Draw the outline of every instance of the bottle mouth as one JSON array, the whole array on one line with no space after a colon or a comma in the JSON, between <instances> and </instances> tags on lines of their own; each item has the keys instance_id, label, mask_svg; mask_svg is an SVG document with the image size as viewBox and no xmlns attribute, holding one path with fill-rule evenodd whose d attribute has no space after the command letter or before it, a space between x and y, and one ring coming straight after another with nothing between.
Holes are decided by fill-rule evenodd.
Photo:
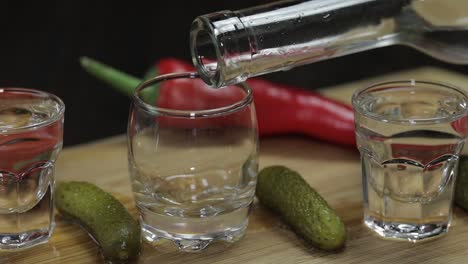
<instances>
[{"instance_id":1,"label":"bottle mouth","mask_svg":"<svg viewBox=\"0 0 468 264\"><path fill-rule=\"evenodd\" d=\"M209 85L217 87L220 82L221 84L220 65L223 54L216 45L217 41L209 22L203 19L203 17L200 17L194 20L190 34L190 48L192 55L193 64L194 64L202 80Z\"/></svg>"}]
</instances>

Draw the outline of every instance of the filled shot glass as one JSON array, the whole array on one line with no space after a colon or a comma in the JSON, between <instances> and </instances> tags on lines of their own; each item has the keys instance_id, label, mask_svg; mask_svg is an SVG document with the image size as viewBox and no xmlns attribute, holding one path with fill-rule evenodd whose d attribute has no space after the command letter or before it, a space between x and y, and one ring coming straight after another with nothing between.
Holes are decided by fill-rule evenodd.
<instances>
[{"instance_id":1,"label":"filled shot glass","mask_svg":"<svg viewBox=\"0 0 468 264\"><path fill-rule=\"evenodd\" d=\"M0 88L0 250L5 251L28 248L48 241L54 229L54 214L53 195L55 183L54 170L55 161L62 147L63 129L63 121L65 106L59 98L51 94L33 89L11 88Z\"/></svg>"},{"instance_id":2,"label":"filled shot glass","mask_svg":"<svg viewBox=\"0 0 468 264\"><path fill-rule=\"evenodd\" d=\"M258 137L256 117L251 89L244 83L216 89L206 86L196 73L178 73L159 76L141 84L134 93L128 127L129 167L134 196L139 210L143 237L147 242L156 244L161 240L170 240L182 251L200 251L214 242L223 241L229 244L242 238L247 226L249 209L253 201L258 169Z\"/></svg>"},{"instance_id":3,"label":"filled shot glass","mask_svg":"<svg viewBox=\"0 0 468 264\"><path fill-rule=\"evenodd\" d=\"M467 129L467 96L465 92L450 85L431 82L410 80L381 83L356 91L352 100L355 111L355 118L357 145L361 154L362 168L364 211L364 222L367 227L384 238L404 240L415 242L439 236L448 232L451 220L453 195L459 155L464 145Z\"/></svg>"}]
</instances>

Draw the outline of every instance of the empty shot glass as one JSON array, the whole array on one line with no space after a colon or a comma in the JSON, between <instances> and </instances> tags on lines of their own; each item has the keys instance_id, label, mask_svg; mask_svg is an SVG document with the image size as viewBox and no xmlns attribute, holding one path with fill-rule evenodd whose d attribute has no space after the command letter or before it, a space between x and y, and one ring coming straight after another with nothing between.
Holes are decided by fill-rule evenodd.
<instances>
[{"instance_id":1,"label":"empty shot glass","mask_svg":"<svg viewBox=\"0 0 468 264\"><path fill-rule=\"evenodd\" d=\"M354 106L357 144L361 154L362 166L364 209L364 224L381 237L406 240L414 242L436 237L447 232L451 221L454 186L459 156L465 141L467 129L467 107L468 99L465 92L449 85L430 82L410 80L381 83L359 90L354 94L352 102Z\"/></svg>"},{"instance_id":2,"label":"empty shot glass","mask_svg":"<svg viewBox=\"0 0 468 264\"><path fill-rule=\"evenodd\" d=\"M53 193L55 184L54 173L54 167L55 161L62 147L64 106L63 102L57 97L51 94L37 90L14 88L0 88L0 250L11 250L27 248L48 241L55 227L54 218Z\"/></svg>"},{"instance_id":3,"label":"empty shot glass","mask_svg":"<svg viewBox=\"0 0 468 264\"><path fill-rule=\"evenodd\" d=\"M154 244L163 239L173 241L178 249L184 251L200 251L214 242L223 241L229 244L242 238L247 226L249 210L254 197L258 167L258 135L256 118L251 89L245 83L217 89L206 86L196 73L180 73L159 76L141 84L134 93L128 127L129 167L134 196L140 212L140 219L144 240Z\"/></svg>"}]
</instances>

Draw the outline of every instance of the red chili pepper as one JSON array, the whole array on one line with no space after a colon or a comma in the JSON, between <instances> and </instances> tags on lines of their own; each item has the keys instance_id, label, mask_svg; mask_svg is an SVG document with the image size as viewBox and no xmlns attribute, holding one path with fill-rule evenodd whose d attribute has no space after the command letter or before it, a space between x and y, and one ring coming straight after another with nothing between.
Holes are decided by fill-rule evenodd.
<instances>
[{"instance_id":1,"label":"red chili pepper","mask_svg":"<svg viewBox=\"0 0 468 264\"><path fill-rule=\"evenodd\" d=\"M62 140L62 129L63 123L58 121L44 126L40 126L28 129L15 131L11 130L0 135L0 167L5 173L9 172L15 174L15 176L24 176L24 173L30 170L32 165L40 162L48 161L54 149ZM20 108L4 106L0 114L2 117L2 121L8 122L10 126L22 127L28 124L31 117L30 113ZM0 98L3 104L13 98L17 100L30 100L36 96L19 90L12 92L3 89L0 93Z\"/></svg>"},{"instance_id":2,"label":"red chili pepper","mask_svg":"<svg viewBox=\"0 0 468 264\"><path fill-rule=\"evenodd\" d=\"M465 116L451 123L452 128L462 136L466 136L468 132L468 116Z\"/></svg>"},{"instance_id":3,"label":"red chili pepper","mask_svg":"<svg viewBox=\"0 0 468 264\"><path fill-rule=\"evenodd\" d=\"M61 128L62 124L61 122L55 122L55 123L26 132L0 135L0 154L2 158L0 161L0 166L3 170L15 173L23 173L27 170L30 169L33 164L49 160L50 157L55 149L54 149L62 140Z\"/></svg>"},{"instance_id":4,"label":"red chili pepper","mask_svg":"<svg viewBox=\"0 0 468 264\"><path fill-rule=\"evenodd\" d=\"M162 108L185 110L199 110L214 109L231 105L240 101L245 97L245 92L237 87L232 86L221 89L214 89L208 86L201 79L182 78L163 81L159 84L158 93L156 97L155 105ZM252 127L252 122L251 111L245 108L239 111L233 112L228 115L213 116L209 118L190 119L186 118L174 118L166 116L159 116L158 121L160 126L168 126L180 128L204 128L227 127ZM173 63L171 58L160 62L157 68L160 74L172 73L193 72L193 67L190 71L190 65L183 62Z\"/></svg>"},{"instance_id":5,"label":"red chili pepper","mask_svg":"<svg viewBox=\"0 0 468 264\"><path fill-rule=\"evenodd\" d=\"M259 79L251 79L246 82L252 88L258 123L260 136L294 133L306 135L333 143L351 146L355 146L354 119L352 107L343 103L324 97L318 93ZM228 101L240 95L231 90L217 91L201 82L179 82L178 86L183 89L167 89L162 85L156 102L158 106L177 107L181 109L199 109L200 105L206 104L212 107L218 103L225 106ZM129 95L136 86L139 80L88 58L82 58L82 65L90 73L114 86ZM159 74L194 71L194 66L178 59L168 58L159 61L155 66ZM195 101L191 95L196 94L199 100Z\"/></svg>"},{"instance_id":6,"label":"red chili pepper","mask_svg":"<svg viewBox=\"0 0 468 264\"><path fill-rule=\"evenodd\" d=\"M257 115L260 136L293 133L304 134L331 142L347 145L355 145L354 123L354 119L352 107L342 103L325 97L315 92L296 88L259 79L250 79L246 82L253 90L253 94ZM196 94L200 97L205 99L205 103L214 102L213 93L209 93L214 89L200 82L200 84L192 87L184 87L183 92L186 93L185 99L179 103L193 109L193 103L190 94ZM180 60L170 58L160 60L155 67L159 70L159 74L194 71L194 69L192 65ZM168 97L171 97L171 89L161 89L157 104L175 104L176 102L169 102ZM216 94L220 97L215 100L222 100L223 97L230 101L229 96L238 96L238 94Z\"/></svg>"},{"instance_id":7,"label":"red chili pepper","mask_svg":"<svg viewBox=\"0 0 468 264\"><path fill-rule=\"evenodd\" d=\"M401 158L411 159L419 162L423 165L429 165L428 169L440 168L439 167L444 164L440 162L434 165L430 165L429 163L446 154L456 153L459 146L458 144L450 144L432 145L410 144L391 144L392 157L396 159Z\"/></svg>"}]
</instances>

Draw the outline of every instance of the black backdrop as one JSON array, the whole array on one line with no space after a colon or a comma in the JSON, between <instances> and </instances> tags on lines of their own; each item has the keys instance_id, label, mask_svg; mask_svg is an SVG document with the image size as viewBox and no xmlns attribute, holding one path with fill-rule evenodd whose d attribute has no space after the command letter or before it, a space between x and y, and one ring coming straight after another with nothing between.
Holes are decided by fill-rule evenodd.
<instances>
[{"instance_id":1,"label":"black backdrop","mask_svg":"<svg viewBox=\"0 0 468 264\"><path fill-rule=\"evenodd\" d=\"M52 92L62 98L66 104L65 131L65 146L125 133L128 112L129 99L86 74L79 66L79 57L85 55L99 60L133 74L140 76L159 58L171 56L189 60L188 39L188 32L192 20L198 15L226 9L234 10L266 2L266 0L240 0L236 1L218 0L207 0L189 1L185 0L157 1L125 1L121 4L117 1L89 0L69 1L35 1L1 0L0 5L0 87L12 86L36 88ZM468 68L440 63L417 52L403 47L389 47L305 66L286 72L272 74L265 77L273 80L297 85L313 89L363 78L391 71L423 65L437 65L468 73Z\"/></svg>"}]
</instances>

